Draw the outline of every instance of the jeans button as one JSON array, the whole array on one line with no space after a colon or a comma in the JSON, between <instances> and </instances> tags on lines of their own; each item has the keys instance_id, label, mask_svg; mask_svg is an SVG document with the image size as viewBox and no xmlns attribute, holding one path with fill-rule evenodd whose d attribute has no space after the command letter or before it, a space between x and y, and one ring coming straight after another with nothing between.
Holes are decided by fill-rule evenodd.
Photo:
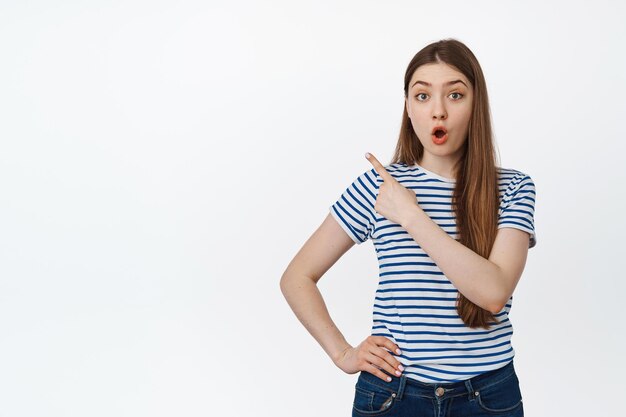
<instances>
[{"instance_id":1,"label":"jeans button","mask_svg":"<svg viewBox=\"0 0 626 417\"><path fill-rule=\"evenodd\" d=\"M440 387L438 387L435 392L438 397L441 397L444 393L444 388Z\"/></svg>"}]
</instances>

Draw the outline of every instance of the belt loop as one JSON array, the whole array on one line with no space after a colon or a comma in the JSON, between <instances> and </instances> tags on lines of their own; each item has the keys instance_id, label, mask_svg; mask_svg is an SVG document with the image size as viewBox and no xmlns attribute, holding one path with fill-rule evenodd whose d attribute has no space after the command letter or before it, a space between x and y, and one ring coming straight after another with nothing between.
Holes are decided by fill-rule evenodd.
<instances>
[{"instance_id":1,"label":"belt loop","mask_svg":"<svg viewBox=\"0 0 626 417\"><path fill-rule=\"evenodd\" d=\"M402 399L404 390L405 388L407 376L404 374L403 373L400 377L400 381L397 394L397 398L395 399L399 400Z\"/></svg>"},{"instance_id":2,"label":"belt loop","mask_svg":"<svg viewBox=\"0 0 626 417\"><path fill-rule=\"evenodd\" d=\"M471 378L466 380L465 381L465 385L468 391L468 399L469 401L473 401L475 397L473 387L471 383Z\"/></svg>"}]
</instances>

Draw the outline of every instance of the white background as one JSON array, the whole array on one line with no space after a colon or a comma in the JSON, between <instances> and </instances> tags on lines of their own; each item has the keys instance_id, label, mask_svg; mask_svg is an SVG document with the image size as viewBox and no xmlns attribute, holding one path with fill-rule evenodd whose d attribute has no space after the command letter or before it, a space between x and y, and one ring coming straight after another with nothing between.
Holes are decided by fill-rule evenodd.
<instances>
[{"instance_id":1,"label":"white background","mask_svg":"<svg viewBox=\"0 0 626 417\"><path fill-rule=\"evenodd\" d=\"M286 266L352 179L371 167L363 155L368 150L386 165L396 144L403 107L403 75L413 54L435 40L452 37L464 42L480 60L487 82L501 165L531 174L537 189L536 216L537 246L530 250L525 272L516 290L511 316L515 331L512 341L527 416L610 416L622 409L625 376L623 307L624 283L626 92L626 7L619 1L442 2L313 1L215 2L121 0L117 1L2 2L0 6L0 416L350 416L356 376L342 373L298 321L280 292L279 281ZM371 241L350 250L318 283L333 319L352 345L369 335L378 270Z\"/></svg>"}]
</instances>

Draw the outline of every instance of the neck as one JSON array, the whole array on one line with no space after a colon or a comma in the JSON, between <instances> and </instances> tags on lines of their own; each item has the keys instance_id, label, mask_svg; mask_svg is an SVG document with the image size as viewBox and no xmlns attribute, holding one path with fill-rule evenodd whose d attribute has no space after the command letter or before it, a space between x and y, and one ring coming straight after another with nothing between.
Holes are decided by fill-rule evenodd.
<instances>
[{"instance_id":1,"label":"neck","mask_svg":"<svg viewBox=\"0 0 626 417\"><path fill-rule=\"evenodd\" d=\"M460 160L460 158L446 157L434 157L431 155L425 153L421 159L418 164L424 168L443 177L452 179L456 179L456 174L454 171L454 167L456 163Z\"/></svg>"}]
</instances>

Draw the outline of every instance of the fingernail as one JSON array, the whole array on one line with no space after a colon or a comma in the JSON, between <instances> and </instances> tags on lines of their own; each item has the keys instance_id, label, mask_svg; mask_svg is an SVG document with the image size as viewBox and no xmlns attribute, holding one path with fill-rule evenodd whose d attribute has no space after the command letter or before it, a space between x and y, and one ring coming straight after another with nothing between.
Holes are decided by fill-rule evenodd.
<instances>
[{"instance_id":1,"label":"fingernail","mask_svg":"<svg viewBox=\"0 0 626 417\"><path fill-rule=\"evenodd\" d=\"M402 354L401 353L400 349L396 349L396 353L398 354Z\"/></svg>"},{"instance_id":2,"label":"fingernail","mask_svg":"<svg viewBox=\"0 0 626 417\"><path fill-rule=\"evenodd\" d=\"M399 363L398 367L402 372L405 368L400 364Z\"/></svg>"},{"instance_id":3,"label":"fingernail","mask_svg":"<svg viewBox=\"0 0 626 417\"><path fill-rule=\"evenodd\" d=\"M391 377L387 377L387 380L388 382L391 381Z\"/></svg>"},{"instance_id":4,"label":"fingernail","mask_svg":"<svg viewBox=\"0 0 626 417\"><path fill-rule=\"evenodd\" d=\"M370 155L367 151L365 154L366 159L367 158L371 157L370 156Z\"/></svg>"},{"instance_id":5,"label":"fingernail","mask_svg":"<svg viewBox=\"0 0 626 417\"><path fill-rule=\"evenodd\" d=\"M401 374L401 372L396 370L395 373L396 375L400 376Z\"/></svg>"}]
</instances>

